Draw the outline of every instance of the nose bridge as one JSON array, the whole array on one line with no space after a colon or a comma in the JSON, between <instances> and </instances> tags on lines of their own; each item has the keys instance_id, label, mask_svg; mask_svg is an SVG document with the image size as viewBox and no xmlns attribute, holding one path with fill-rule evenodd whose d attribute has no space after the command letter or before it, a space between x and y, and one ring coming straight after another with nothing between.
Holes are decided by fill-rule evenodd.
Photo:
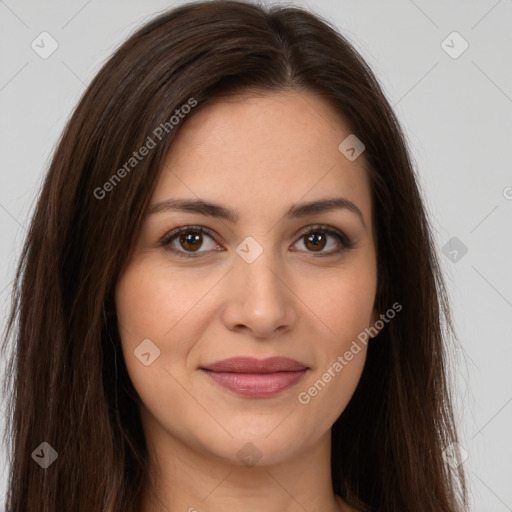
<instances>
[{"instance_id":1,"label":"nose bridge","mask_svg":"<svg viewBox=\"0 0 512 512\"><path fill-rule=\"evenodd\" d=\"M269 305L273 302L279 301L279 296L283 295L282 283L278 276L283 266L279 263L278 257L268 243L264 246L251 237L243 241L236 250L239 257L236 263L236 272L240 279L244 284L241 291L245 294L245 300L254 299L255 302L262 300L265 305Z\"/></svg>"},{"instance_id":2,"label":"nose bridge","mask_svg":"<svg viewBox=\"0 0 512 512\"><path fill-rule=\"evenodd\" d=\"M289 324L293 320L291 293L285 284L284 267L279 259L279 254L264 242L260 243L251 237L247 237L237 248L237 256L227 294L228 302L228 321L233 325L244 325L260 336L267 334L281 326Z\"/></svg>"},{"instance_id":3,"label":"nose bridge","mask_svg":"<svg viewBox=\"0 0 512 512\"><path fill-rule=\"evenodd\" d=\"M246 287L245 292L254 297L264 297L267 302L277 299L279 294L283 294L282 283L279 278L279 269L283 267L278 263L277 258L270 249L266 249L257 259L250 263L240 258L242 261L237 261L237 270L239 275L244 282Z\"/></svg>"}]
</instances>

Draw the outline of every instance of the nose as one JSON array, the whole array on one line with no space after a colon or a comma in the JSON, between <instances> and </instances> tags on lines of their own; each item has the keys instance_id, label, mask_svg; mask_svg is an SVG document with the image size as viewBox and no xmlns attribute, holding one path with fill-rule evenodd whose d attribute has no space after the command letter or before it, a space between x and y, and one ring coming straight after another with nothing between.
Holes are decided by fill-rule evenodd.
<instances>
[{"instance_id":1,"label":"nose","mask_svg":"<svg viewBox=\"0 0 512 512\"><path fill-rule=\"evenodd\" d=\"M264 251L252 264L238 256L225 284L226 288L225 305L223 312L223 323L229 330L238 331L247 330L254 338L266 339L281 335L293 328L298 318L297 309L297 299L293 292L289 276L285 275L282 265L277 262L268 251Z\"/></svg>"}]
</instances>

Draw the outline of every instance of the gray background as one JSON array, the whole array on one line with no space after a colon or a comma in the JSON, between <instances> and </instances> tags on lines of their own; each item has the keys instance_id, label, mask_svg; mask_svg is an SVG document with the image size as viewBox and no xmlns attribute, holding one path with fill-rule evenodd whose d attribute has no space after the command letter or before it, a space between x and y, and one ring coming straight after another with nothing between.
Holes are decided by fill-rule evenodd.
<instances>
[{"instance_id":1,"label":"gray background","mask_svg":"<svg viewBox=\"0 0 512 512\"><path fill-rule=\"evenodd\" d=\"M510 437L512 422L511 334L512 304L512 163L512 0L451 1L389 0L292 2L308 7L335 23L373 68L404 127L431 216L449 287L459 339L455 360L456 401L462 448L468 453L464 464L469 478L473 512L512 512L512 444ZM15 266L38 189L63 126L84 90L107 57L139 26L159 11L177 5L169 0L125 1L0 1L0 103L1 107L0 252L0 326L4 325ZM41 58L30 45L45 30L58 42L58 49L46 59ZM6 491L6 451L0 450L0 499ZM470 46L457 59L450 56L464 48L462 40L448 36L456 30ZM4 404L0 418L0 433L3 429ZM459 240L447 245L454 236Z\"/></svg>"}]
</instances>

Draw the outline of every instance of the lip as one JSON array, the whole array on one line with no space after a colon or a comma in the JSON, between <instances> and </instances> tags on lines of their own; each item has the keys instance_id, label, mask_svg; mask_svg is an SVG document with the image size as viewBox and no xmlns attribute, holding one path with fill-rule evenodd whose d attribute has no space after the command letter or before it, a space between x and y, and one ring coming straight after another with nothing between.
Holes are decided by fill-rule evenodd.
<instances>
[{"instance_id":1,"label":"lip","mask_svg":"<svg viewBox=\"0 0 512 512\"><path fill-rule=\"evenodd\" d=\"M213 363L199 368L209 377L221 386L241 395L255 398L273 396L296 384L304 375L309 368L301 362L289 358L276 356L263 359L259 359L251 357L234 357Z\"/></svg>"}]
</instances>

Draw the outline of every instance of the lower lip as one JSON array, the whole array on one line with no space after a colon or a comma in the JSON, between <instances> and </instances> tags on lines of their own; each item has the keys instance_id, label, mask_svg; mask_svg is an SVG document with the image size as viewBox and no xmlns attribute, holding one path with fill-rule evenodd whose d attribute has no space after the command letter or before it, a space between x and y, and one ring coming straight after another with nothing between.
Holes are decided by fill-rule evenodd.
<instances>
[{"instance_id":1,"label":"lower lip","mask_svg":"<svg viewBox=\"0 0 512 512\"><path fill-rule=\"evenodd\" d=\"M275 395L289 388L299 381L305 373L306 369L299 371L250 374L226 372L215 372L207 370L203 370L207 375L221 386L241 395L253 397L267 397Z\"/></svg>"}]
</instances>

